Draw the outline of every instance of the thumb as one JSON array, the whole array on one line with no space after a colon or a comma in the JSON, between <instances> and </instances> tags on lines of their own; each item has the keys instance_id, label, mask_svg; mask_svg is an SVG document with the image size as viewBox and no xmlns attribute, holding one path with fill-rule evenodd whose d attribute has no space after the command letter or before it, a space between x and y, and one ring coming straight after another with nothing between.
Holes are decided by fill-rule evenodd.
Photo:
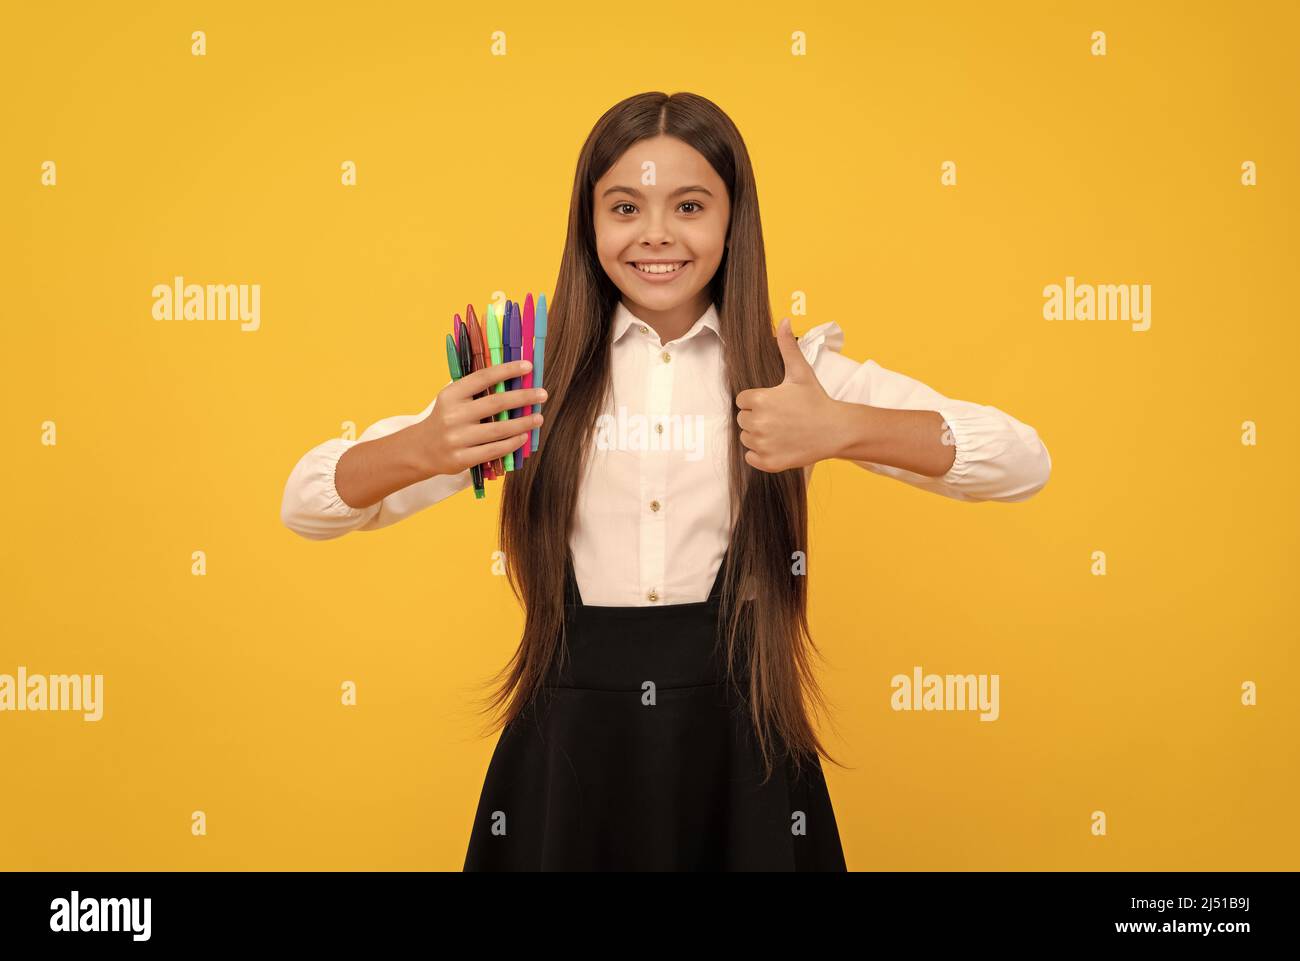
<instances>
[{"instance_id":1,"label":"thumb","mask_svg":"<svg viewBox=\"0 0 1300 961\"><path fill-rule=\"evenodd\" d=\"M801 350L793 334L788 318L783 318L776 335L785 366L785 383L809 383L816 382L816 375Z\"/></svg>"}]
</instances>

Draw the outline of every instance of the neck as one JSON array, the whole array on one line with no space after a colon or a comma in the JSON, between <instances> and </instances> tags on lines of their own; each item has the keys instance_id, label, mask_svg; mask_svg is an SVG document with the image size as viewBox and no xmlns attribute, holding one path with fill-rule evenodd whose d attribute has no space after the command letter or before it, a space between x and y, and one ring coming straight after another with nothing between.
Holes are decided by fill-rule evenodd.
<instances>
[{"instance_id":1,"label":"neck","mask_svg":"<svg viewBox=\"0 0 1300 961\"><path fill-rule=\"evenodd\" d=\"M625 307L640 320L653 328L659 336L661 342L666 344L684 335L707 311L710 305L708 290L702 290L691 300L663 311L652 310L634 303L624 297L622 301Z\"/></svg>"}]
</instances>

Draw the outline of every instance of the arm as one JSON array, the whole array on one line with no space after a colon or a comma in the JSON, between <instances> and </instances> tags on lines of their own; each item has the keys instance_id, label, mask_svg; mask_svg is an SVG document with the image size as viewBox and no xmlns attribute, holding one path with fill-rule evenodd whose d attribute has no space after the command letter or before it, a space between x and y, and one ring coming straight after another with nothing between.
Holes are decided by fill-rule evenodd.
<instances>
[{"instance_id":1,"label":"arm","mask_svg":"<svg viewBox=\"0 0 1300 961\"><path fill-rule=\"evenodd\" d=\"M951 433L941 414L931 410L893 409L849 401L834 401L835 409L831 432L837 440L834 457L877 466L889 466L931 477L939 477L950 471L955 461L955 451Z\"/></svg>"},{"instance_id":2,"label":"arm","mask_svg":"<svg viewBox=\"0 0 1300 961\"><path fill-rule=\"evenodd\" d=\"M455 474L429 476L421 468L411 442L410 427L429 416L437 402L437 397L421 413L387 417L367 427L356 441L333 437L304 454L288 476L282 500L281 521L291 530L311 540L333 539L355 530L373 530L391 525L471 485L468 469Z\"/></svg>"},{"instance_id":3,"label":"arm","mask_svg":"<svg viewBox=\"0 0 1300 961\"><path fill-rule=\"evenodd\" d=\"M810 329L799 342L828 395L836 402L833 420L838 455L862 468L959 501L1024 501L1045 487L1051 471L1051 456L1033 428L997 408L947 397L910 376L883 368L872 359L860 364L838 353L844 336L836 323L826 323Z\"/></svg>"}]
</instances>

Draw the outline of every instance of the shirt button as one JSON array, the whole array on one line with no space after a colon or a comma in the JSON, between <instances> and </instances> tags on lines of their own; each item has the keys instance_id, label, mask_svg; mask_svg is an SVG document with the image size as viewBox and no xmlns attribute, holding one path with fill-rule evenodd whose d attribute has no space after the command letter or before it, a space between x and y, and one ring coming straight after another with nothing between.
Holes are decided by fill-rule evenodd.
<instances>
[{"instance_id":1,"label":"shirt button","mask_svg":"<svg viewBox=\"0 0 1300 961\"><path fill-rule=\"evenodd\" d=\"M656 499L651 501L650 506L651 510L655 512L659 511L661 506L660 501Z\"/></svg>"},{"instance_id":2,"label":"shirt button","mask_svg":"<svg viewBox=\"0 0 1300 961\"><path fill-rule=\"evenodd\" d=\"M647 599L653 602L658 600L659 596L657 590L652 588L647 595Z\"/></svg>"},{"instance_id":3,"label":"shirt button","mask_svg":"<svg viewBox=\"0 0 1300 961\"><path fill-rule=\"evenodd\" d=\"M640 325L639 329L642 334L647 334L649 330L646 325Z\"/></svg>"},{"instance_id":4,"label":"shirt button","mask_svg":"<svg viewBox=\"0 0 1300 961\"><path fill-rule=\"evenodd\" d=\"M656 422L655 426L656 432L662 434L664 429L662 422Z\"/></svg>"},{"instance_id":5,"label":"shirt button","mask_svg":"<svg viewBox=\"0 0 1300 961\"><path fill-rule=\"evenodd\" d=\"M666 351L661 354L661 357L664 363L669 363L671 359L671 355Z\"/></svg>"}]
</instances>

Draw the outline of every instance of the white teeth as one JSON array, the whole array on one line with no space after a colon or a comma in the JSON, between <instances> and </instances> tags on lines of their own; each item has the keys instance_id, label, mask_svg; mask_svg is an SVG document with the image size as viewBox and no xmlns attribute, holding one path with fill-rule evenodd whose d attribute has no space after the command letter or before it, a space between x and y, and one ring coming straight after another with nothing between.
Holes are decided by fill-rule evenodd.
<instances>
[{"instance_id":1,"label":"white teeth","mask_svg":"<svg viewBox=\"0 0 1300 961\"><path fill-rule=\"evenodd\" d=\"M676 264L634 264L635 268L643 272L650 273L665 273L672 272L684 266L685 262L681 262Z\"/></svg>"}]
</instances>

